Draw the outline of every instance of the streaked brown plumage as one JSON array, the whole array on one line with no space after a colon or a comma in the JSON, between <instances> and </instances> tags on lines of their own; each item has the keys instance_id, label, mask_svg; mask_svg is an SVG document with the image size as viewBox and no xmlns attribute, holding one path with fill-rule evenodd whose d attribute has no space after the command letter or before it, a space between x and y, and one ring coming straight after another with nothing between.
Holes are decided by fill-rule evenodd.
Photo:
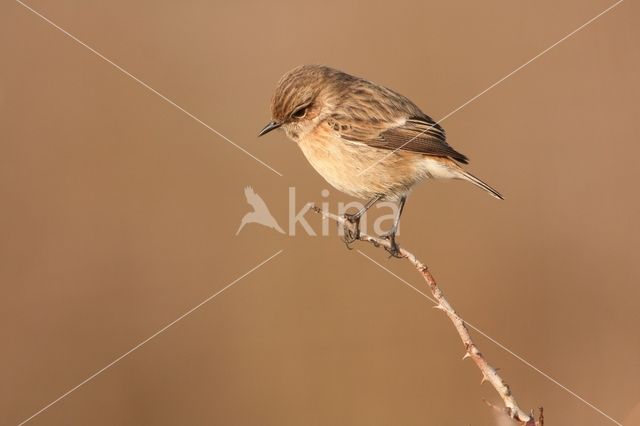
<instances>
[{"instance_id":1,"label":"streaked brown plumage","mask_svg":"<svg viewBox=\"0 0 640 426\"><path fill-rule=\"evenodd\" d=\"M297 143L310 163L332 186L350 195L374 201L382 198L399 200L402 206L412 186L425 179L433 178L466 180L482 188L497 198L503 198L498 192L460 167L459 163L468 164L468 158L447 144L444 129L407 98L385 87L325 66L305 65L291 70L282 77L277 86L271 102L272 121L261 131L260 136L281 126L288 137ZM393 242L399 216L389 236ZM351 217L356 222L365 209Z\"/></svg>"}]
</instances>

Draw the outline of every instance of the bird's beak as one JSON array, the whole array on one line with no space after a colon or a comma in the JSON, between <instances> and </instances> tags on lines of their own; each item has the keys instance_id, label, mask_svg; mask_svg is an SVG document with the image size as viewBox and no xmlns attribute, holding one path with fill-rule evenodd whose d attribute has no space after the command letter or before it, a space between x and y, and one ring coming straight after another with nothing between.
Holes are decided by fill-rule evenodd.
<instances>
[{"instance_id":1,"label":"bird's beak","mask_svg":"<svg viewBox=\"0 0 640 426\"><path fill-rule=\"evenodd\" d=\"M282 125L282 123L278 123L275 121L271 121L259 132L258 137L262 136L278 128Z\"/></svg>"}]
</instances>

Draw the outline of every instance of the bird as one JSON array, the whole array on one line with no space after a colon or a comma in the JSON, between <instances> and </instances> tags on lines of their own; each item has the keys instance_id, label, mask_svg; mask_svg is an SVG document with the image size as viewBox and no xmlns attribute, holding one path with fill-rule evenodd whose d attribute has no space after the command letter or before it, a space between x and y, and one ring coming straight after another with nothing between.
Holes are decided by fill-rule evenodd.
<instances>
[{"instance_id":1,"label":"bird","mask_svg":"<svg viewBox=\"0 0 640 426\"><path fill-rule=\"evenodd\" d=\"M284 234L284 230L279 225L276 220L270 212L264 200L254 191L252 187L246 186L244 191L247 203L253 207L253 211L246 213L241 220L241 223L236 233L237 236L247 223L257 223L266 226Z\"/></svg>"},{"instance_id":2,"label":"bird","mask_svg":"<svg viewBox=\"0 0 640 426\"><path fill-rule=\"evenodd\" d=\"M284 130L286 136L297 144L312 167L332 186L345 194L361 199L368 200L356 214L344 214L352 229L345 227L345 241L347 245L359 238L359 222L362 215L379 200L396 201L398 208L390 231L381 236L391 242L388 251L394 256L401 258L396 235L406 199L414 185L427 179L459 179L470 182L498 199L505 199L499 192L480 179L463 169L470 160L448 144L443 127L426 114L408 98L388 88L370 81L324 65L301 65L285 73L277 84L270 103L271 121L258 133L259 137L277 129Z\"/></svg>"}]
</instances>

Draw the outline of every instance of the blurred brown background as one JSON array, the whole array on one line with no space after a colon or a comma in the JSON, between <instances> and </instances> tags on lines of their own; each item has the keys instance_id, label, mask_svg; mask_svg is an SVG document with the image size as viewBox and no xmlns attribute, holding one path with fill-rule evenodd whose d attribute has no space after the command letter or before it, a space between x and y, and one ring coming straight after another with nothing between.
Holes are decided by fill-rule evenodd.
<instances>
[{"instance_id":1,"label":"blurred brown background","mask_svg":"<svg viewBox=\"0 0 640 426\"><path fill-rule=\"evenodd\" d=\"M440 118L613 3L608 1L370 2L103 2L32 1L28 4L284 174L276 175L12 0L0 5L2 60L0 87L0 286L0 424L17 424L281 248L285 252L31 421L35 425L492 425L498 422L480 398L497 399L470 361L459 361L464 351L449 321L422 297L354 251L347 251L337 237L285 236L254 223L235 236L241 217L249 210L242 189L251 184L286 227L288 187L296 186L298 202L320 201L325 184L281 132L258 140L256 134L269 118L268 103L277 80L287 70L302 63L324 63L370 79L408 95L430 115ZM427 261L454 306L465 318L625 425L640 424L639 244L640 183L638 113L640 53L637 2L624 3L444 122L451 144L472 158L471 170L502 191L508 199L500 203L466 183L432 183L419 187L408 202L399 241ZM476 333L481 350L500 368L524 408L544 405L549 425L609 425L613 423ZM423 284L411 266L361 244L357 247L418 287ZM332 189L330 206L350 199ZM321 220L309 214L309 222L319 231Z\"/></svg>"}]
</instances>

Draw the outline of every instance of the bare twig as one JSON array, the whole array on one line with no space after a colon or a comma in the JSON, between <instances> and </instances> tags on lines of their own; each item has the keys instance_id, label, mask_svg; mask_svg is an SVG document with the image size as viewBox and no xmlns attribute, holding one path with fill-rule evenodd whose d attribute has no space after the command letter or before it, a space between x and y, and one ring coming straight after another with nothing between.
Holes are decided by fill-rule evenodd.
<instances>
[{"instance_id":1,"label":"bare twig","mask_svg":"<svg viewBox=\"0 0 640 426\"><path fill-rule=\"evenodd\" d=\"M457 314L445 297L426 265L419 260L415 255L400 246L400 255L408 260L418 271L426 282L437 304L435 307L443 311L451 321L456 329L466 349L463 359L471 358L483 375L481 383L487 382L491 384L503 401L505 408L500 411L506 414L511 418L525 426L535 426L536 422L533 416L528 414L519 407L509 387L500 376L495 368L488 363L472 339L463 319ZM360 232L359 240L371 243L375 246L390 249L391 245L388 240ZM351 223L341 216L313 207L314 211L321 214L325 218L334 220L343 226L354 227ZM540 420L543 421L542 408Z\"/></svg>"}]
</instances>

